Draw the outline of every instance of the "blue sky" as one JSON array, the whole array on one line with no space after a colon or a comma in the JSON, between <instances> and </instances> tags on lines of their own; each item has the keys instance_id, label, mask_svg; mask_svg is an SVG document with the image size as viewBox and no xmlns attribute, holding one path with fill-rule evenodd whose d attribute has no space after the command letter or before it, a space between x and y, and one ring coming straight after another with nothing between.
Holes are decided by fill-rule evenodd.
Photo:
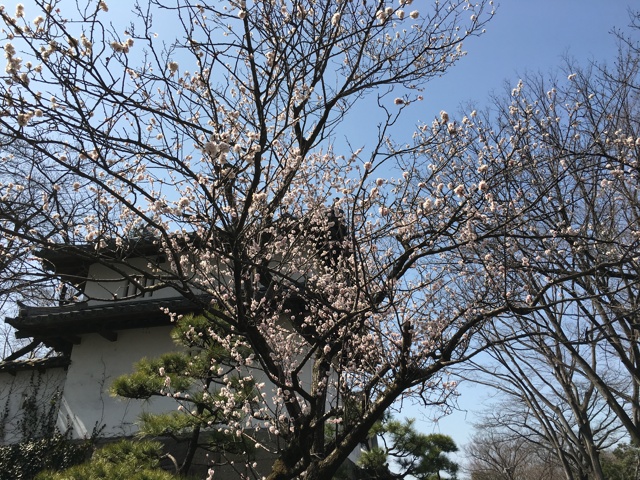
<instances>
[{"instance_id":1,"label":"blue sky","mask_svg":"<svg viewBox=\"0 0 640 480\"><path fill-rule=\"evenodd\" d=\"M464 47L469 54L443 77L433 81L427 89L423 106L438 112L442 109L456 111L461 104L471 100L482 106L491 92L501 93L505 79L512 85L527 71L547 73L556 70L563 62L563 56L569 55L583 65L591 59L601 60L614 59L617 47L614 36L610 33L613 27L626 28L629 23L628 10L633 2L617 0L602 1L598 0L505 0L499 4L493 21L489 24L485 35L468 41Z\"/></svg>"}]
</instances>

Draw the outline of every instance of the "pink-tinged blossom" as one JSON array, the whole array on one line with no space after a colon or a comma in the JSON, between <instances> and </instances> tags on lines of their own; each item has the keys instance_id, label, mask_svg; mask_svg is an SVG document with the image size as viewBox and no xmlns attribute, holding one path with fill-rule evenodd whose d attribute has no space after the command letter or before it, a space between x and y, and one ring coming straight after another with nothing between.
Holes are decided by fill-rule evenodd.
<instances>
[{"instance_id":1,"label":"pink-tinged blossom","mask_svg":"<svg viewBox=\"0 0 640 480\"><path fill-rule=\"evenodd\" d=\"M340 23L341 15L339 12L337 12L332 16L331 20L331 24L334 26L336 26Z\"/></svg>"},{"instance_id":2,"label":"pink-tinged blossom","mask_svg":"<svg viewBox=\"0 0 640 480\"><path fill-rule=\"evenodd\" d=\"M25 127L29 122L31 118L31 115L26 113L22 113L17 115L17 122L20 127Z\"/></svg>"},{"instance_id":3,"label":"pink-tinged blossom","mask_svg":"<svg viewBox=\"0 0 640 480\"><path fill-rule=\"evenodd\" d=\"M5 54L5 58L9 58L14 55L16 54L13 44L9 43L6 43L4 46Z\"/></svg>"},{"instance_id":4,"label":"pink-tinged blossom","mask_svg":"<svg viewBox=\"0 0 640 480\"><path fill-rule=\"evenodd\" d=\"M419 11L415 10L411 12L409 16L413 19L417 19L419 16Z\"/></svg>"},{"instance_id":5,"label":"pink-tinged blossom","mask_svg":"<svg viewBox=\"0 0 640 480\"><path fill-rule=\"evenodd\" d=\"M398 105L402 105L406 102L401 98L397 98L394 100L394 104Z\"/></svg>"},{"instance_id":6,"label":"pink-tinged blossom","mask_svg":"<svg viewBox=\"0 0 640 480\"><path fill-rule=\"evenodd\" d=\"M246 18L247 13L246 10L242 9L238 11L238 17L239 19L243 19Z\"/></svg>"},{"instance_id":7,"label":"pink-tinged blossom","mask_svg":"<svg viewBox=\"0 0 640 480\"><path fill-rule=\"evenodd\" d=\"M171 75L175 74L177 71L179 67L179 65L178 63L174 61L169 61L171 62L168 62L167 66Z\"/></svg>"},{"instance_id":8,"label":"pink-tinged blossom","mask_svg":"<svg viewBox=\"0 0 640 480\"><path fill-rule=\"evenodd\" d=\"M400 9L396 11L396 14L397 18L401 20L404 19L405 15L405 11L401 9Z\"/></svg>"},{"instance_id":9,"label":"pink-tinged blossom","mask_svg":"<svg viewBox=\"0 0 640 480\"><path fill-rule=\"evenodd\" d=\"M465 188L463 184L459 185L454 189L454 194L459 197L460 197L464 196L465 190Z\"/></svg>"}]
</instances>

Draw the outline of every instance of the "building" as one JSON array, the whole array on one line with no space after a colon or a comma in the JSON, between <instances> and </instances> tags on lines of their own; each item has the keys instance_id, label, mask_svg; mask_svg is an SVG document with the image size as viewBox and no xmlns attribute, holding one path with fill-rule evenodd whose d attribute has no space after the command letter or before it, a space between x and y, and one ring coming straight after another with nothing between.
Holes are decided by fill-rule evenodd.
<instances>
[{"instance_id":1,"label":"building","mask_svg":"<svg viewBox=\"0 0 640 480\"><path fill-rule=\"evenodd\" d=\"M177 314L197 312L197 305L181 296L170 287L154 289L145 273L165 261L151 241L141 240L119 258L104 255L99 262L86 260L74 252L55 250L39 252L41 259L54 274L76 286L75 294L81 301L46 307L20 306L18 315L4 320L15 328L18 338L33 338L32 346L43 344L56 350L61 356L26 361L12 358L0 363L0 382L1 386L0 408L5 407L9 421L1 433L0 442L9 443L20 441L25 429L19 419L34 413L21 411L26 406L38 404L41 415L55 399L58 403L56 425L62 432L70 429L72 438L88 438L99 432L99 437L116 437L129 436L136 432L136 421L143 411L164 411L175 408L175 401L160 398L144 402L112 397L109 392L110 383L120 375L131 372L133 364L143 356L154 357L176 348L169 335L172 326L170 313Z\"/></svg>"}]
</instances>

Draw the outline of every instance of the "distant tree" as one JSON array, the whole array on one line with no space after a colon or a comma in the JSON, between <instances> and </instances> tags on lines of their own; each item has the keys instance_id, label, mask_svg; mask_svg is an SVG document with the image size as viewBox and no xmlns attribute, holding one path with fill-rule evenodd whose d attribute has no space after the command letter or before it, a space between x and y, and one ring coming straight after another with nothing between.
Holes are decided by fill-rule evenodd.
<instances>
[{"instance_id":1,"label":"distant tree","mask_svg":"<svg viewBox=\"0 0 640 480\"><path fill-rule=\"evenodd\" d=\"M624 436L624 430L611 408L577 363L548 332L552 326L544 322L549 316L568 327L576 316L568 314L560 321L556 315L562 315L563 306L557 306L522 318L517 317L485 330L481 335L489 346L481 361L472 361L465 369L465 378L490 388L496 401L483 412L482 424L511 432L512 437L521 436L523 441L548 449L549 455L556 456L558 464L563 466L566 478L603 478L600 455ZM625 390L628 386L612 372L605 377L611 389ZM598 348L593 344L578 346L585 356ZM598 356L591 356L593 364L597 364Z\"/></svg>"},{"instance_id":2,"label":"distant tree","mask_svg":"<svg viewBox=\"0 0 640 480\"><path fill-rule=\"evenodd\" d=\"M371 434L375 436L380 444L363 452L359 462L367 479L381 479L390 480L394 479L415 478L419 480L434 480L444 478L456 479L459 466L446 455L457 451L458 449L451 437L441 434L424 434L417 432L414 426L414 420L408 419L401 422L388 417L373 428Z\"/></svg>"},{"instance_id":3,"label":"distant tree","mask_svg":"<svg viewBox=\"0 0 640 480\"><path fill-rule=\"evenodd\" d=\"M564 475L563 468L549 447L530 441L526 437L491 425L483 424L476 427L477 432L464 448L466 459L464 470L470 476L471 480L546 480L560 478L572 478Z\"/></svg>"},{"instance_id":4,"label":"distant tree","mask_svg":"<svg viewBox=\"0 0 640 480\"><path fill-rule=\"evenodd\" d=\"M637 446L622 443L614 449L603 454L602 459L603 470L607 480L640 480L640 450Z\"/></svg>"}]
</instances>

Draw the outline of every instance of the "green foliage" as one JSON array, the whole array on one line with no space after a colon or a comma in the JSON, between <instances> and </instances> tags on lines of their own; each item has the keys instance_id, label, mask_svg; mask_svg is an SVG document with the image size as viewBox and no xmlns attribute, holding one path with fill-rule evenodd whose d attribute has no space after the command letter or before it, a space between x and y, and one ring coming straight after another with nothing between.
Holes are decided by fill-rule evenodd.
<instances>
[{"instance_id":1,"label":"green foliage","mask_svg":"<svg viewBox=\"0 0 640 480\"><path fill-rule=\"evenodd\" d=\"M602 455L601 462L604 475L607 480L640 480L640 448L634 445L628 444L620 444L611 452L606 452Z\"/></svg>"},{"instance_id":2,"label":"green foliage","mask_svg":"<svg viewBox=\"0 0 640 480\"><path fill-rule=\"evenodd\" d=\"M235 431L222 428L230 422L239 422L252 411L251 406L257 397L254 381L248 376L244 378L230 372L237 371L239 359L250 357L250 350L238 340L228 336L226 327L215 318L200 316L186 316L178 320L172 332L172 337L179 348L178 351L165 354L156 359L144 359L138 362L133 373L119 377L112 386L112 393L128 398L147 399L154 396L171 397L177 402L175 411L162 414L143 414L140 419L140 434L151 436L166 436L174 438L191 438L189 449L202 448L210 451L247 454L254 448L251 443L235 435ZM188 471L190 454L180 471ZM226 338L224 347L216 338Z\"/></svg>"},{"instance_id":3,"label":"green foliage","mask_svg":"<svg viewBox=\"0 0 640 480\"><path fill-rule=\"evenodd\" d=\"M161 395L168 391L168 387L181 391L189 389L193 379L183 376L189 364L189 355L181 352L169 352L156 359L143 358L134 365L134 373L117 377L112 386L112 392L120 396L137 399L147 399L155 395ZM160 375L161 368L165 371L165 375ZM170 379L169 384L166 378Z\"/></svg>"},{"instance_id":4,"label":"green foliage","mask_svg":"<svg viewBox=\"0 0 640 480\"><path fill-rule=\"evenodd\" d=\"M448 458L447 454L458 450L452 438L442 434L421 434L415 430L413 418L401 422L390 418L386 418L374 427L371 433L381 438L382 446L375 447L363 453L359 463L369 479L398 479L411 476L419 480L431 480L440 478L440 472L444 472L451 478L455 480L459 466ZM400 469L400 473L392 473L389 469L389 462L393 463Z\"/></svg>"},{"instance_id":5,"label":"green foliage","mask_svg":"<svg viewBox=\"0 0 640 480\"><path fill-rule=\"evenodd\" d=\"M34 370L29 380L29 384L23 393L21 408L16 424L18 438L29 439L18 443L0 446L0 480L9 479L14 480L31 479L39 472L45 469L57 470L67 468L83 461L89 456L93 448L92 441L79 442L70 440L69 435L57 431L56 424L60 398L60 392L56 390L53 394L43 399L42 390L50 392L43 383L45 377ZM14 390L11 384L0 420L2 424L0 433L4 434L5 424L9 416L9 399Z\"/></svg>"},{"instance_id":6,"label":"green foliage","mask_svg":"<svg viewBox=\"0 0 640 480\"><path fill-rule=\"evenodd\" d=\"M0 480L26 480L31 479L39 472L46 469L54 471L68 468L85 460L90 454L93 449L92 441L76 442L71 441L68 435L56 433L50 436L15 444L0 446Z\"/></svg>"},{"instance_id":7,"label":"green foliage","mask_svg":"<svg viewBox=\"0 0 640 480\"><path fill-rule=\"evenodd\" d=\"M36 476L34 480L92 480L97 479L120 480L172 480L175 476L159 468L161 453L161 446L159 442L143 441L130 441L126 440L104 446L95 452L89 461L60 472L48 471L43 472Z\"/></svg>"}]
</instances>

